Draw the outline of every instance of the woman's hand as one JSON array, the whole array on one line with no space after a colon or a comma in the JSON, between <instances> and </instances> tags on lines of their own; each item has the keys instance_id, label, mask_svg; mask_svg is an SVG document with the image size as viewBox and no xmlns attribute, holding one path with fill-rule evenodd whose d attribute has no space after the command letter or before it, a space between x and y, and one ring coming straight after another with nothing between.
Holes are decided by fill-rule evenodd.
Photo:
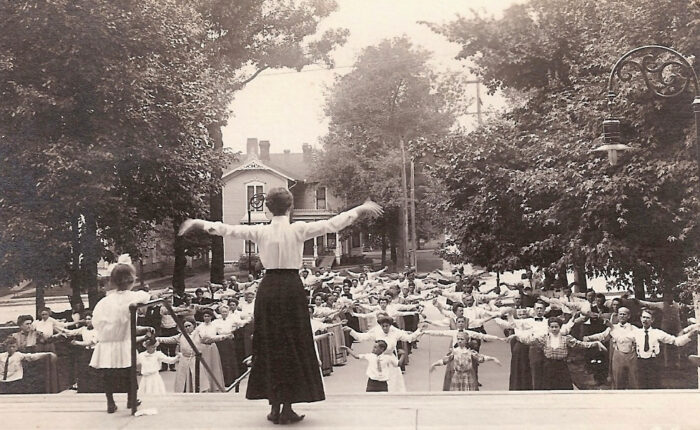
<instances>
[{"instance_id":1,"label":"woman's hand","mask_svg":"<svg viewBox=\"0 0 700 430\"><path fill-rule=\"evenodd\" d=\"M178 232L178 236L181 236L192 230L204 230L205 226L204 221L199 219L187 219L182 223Z\"/></svg>"},{"instance_id":2,"label":"woman's hand","mask_svg":"<svg viewBox=\"0 0 700 430\"><path fill-rule=\"evenodd\" d=\"M358 212L359 210L360 215L372 217L378 217L382 215L384 211L382 207L376 203L368 199L361 205L357 207Z\"/></svg>"}]
</instances>

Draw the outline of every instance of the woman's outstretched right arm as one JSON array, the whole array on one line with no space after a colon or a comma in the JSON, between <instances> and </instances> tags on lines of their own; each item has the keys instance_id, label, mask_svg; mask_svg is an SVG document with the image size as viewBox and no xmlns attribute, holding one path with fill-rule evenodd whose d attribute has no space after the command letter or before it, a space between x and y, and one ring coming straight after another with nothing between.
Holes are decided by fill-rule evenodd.
<instances>
[{"instance_id":1,"label":"woman's outstretched right arm","mask_svg":"<svg viewBox=\"0 0 700 430\"><path fill-rule=\"evenodd\" d=\"M377 217L383 215L383 208L371 200L367 200L361 205L347 211L341 213L327 220L304 223L295 223L295 226L298 225L304 230L302 234L305 239L313 238L321 235L327 233L337 232L347 227L363 216Z\"/></svg>"}]
</instances>

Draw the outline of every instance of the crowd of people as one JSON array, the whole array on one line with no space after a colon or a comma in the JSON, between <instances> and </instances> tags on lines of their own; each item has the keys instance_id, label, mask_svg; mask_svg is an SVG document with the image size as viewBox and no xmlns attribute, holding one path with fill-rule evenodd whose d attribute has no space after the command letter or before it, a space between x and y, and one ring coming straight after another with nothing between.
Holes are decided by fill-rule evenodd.
<instances>
[{"instance_id":1,"label":"crowd of people","mask_svg":"<svg viewBox=\"0 0 700 430\"><path fill-rule=\"evenodd\" d=\"M322 373L328 378L335 367L348 364L348 356L368 361L368 391L405 392L404 376L412 353L422 336L443 336L451 339L444 356L432 364L430 370L445 366L444 391L478 391L478 369L481 362L498 360L480 353L481 341L508 341L511 352L509 390L572 389L572 383L567 360L572 348L583 348L586 367L597 383L614 389L661 388L662 369L679 365L681 347L689 343L699 328L692 318L686 318L677 305L634 299L627 293L611 300L591 290L584 294L573 293L571 284L560 291L540 289L535 282L484 291L484 286L455 269L452 273L440 271L419 275L412 271L389 275L383 270L343 271L306 267L298 271L308 297L309 316ZM163 297L171 303L174 316L162 304L139 309L137 324L146 335L139 338L140 389L165 390L159 372L176 372L173 385L166 391L187 392L195 391L196 354L174 320L181 317L184 329L206 362L206 369L200 364L200 391L222 392L244 373L251 350L257 280L239 281L232 277L221 285L209 284L196 289L193 294L174 294L171 289L145 295L150 298ZM76 302L69 311L56 313L44 308L36 320L28 314L17 317L18 330L6 339L0 361L0 389L2 393L49 393L71 388L81 392L104 392L104 379L90 363L98 341L91 312ZM352 349L355 342L372 342L372 353L357 355ZM483 325L490 320L503 330L503 336L487 335ZM427 318L425 310L432 307L442 318Z\"/></svg>"},{"instance_id":2,"label":"crowd of people","mask_svg":"<svg viewBox=\"0 0 700 430\"><path fill-rule=\"evenodd\" d=\"M573 388L569 360L572 349L582 349L585 368L597 384L615 389L662 388L663 369L678 367L686 353L680 349L692 341L700 328L678 303L655 302L637 299L628 291L610 300L603 294L590 290L584 293L574 293L575 284L545 290L533 275L523 276L525 284L495 286L487 291L477 277L467 277L459 268L451 272L438 271L419 275L411 271L396 275L385 275L385 269L375 272L366 267L363 273L311 273L307 268L301 271L302 280L309 290L312 326L320 330L341 327L347 336L332 336L329 349L331 364L345 364L344 356L334 362L335 351L350 355L353 342L373 341L372 353L397 358L378 361L370 355L351 355L368 361L368 391L376 391L386 383L386 391L400 392L405 390L403 378L411 351L423 335L451 337L446 355L430 367L445 366L444 391L475 391L479 389L478 368L482 362L499 360L479 353L482 341L502 341L510 343L511 357L509 390L564 390ZM487 335L484 326L490 320L503 331L503 336ZM430 308L441 313L442 318L428 319L425 310Z\"/></svg>"}]
</instances>

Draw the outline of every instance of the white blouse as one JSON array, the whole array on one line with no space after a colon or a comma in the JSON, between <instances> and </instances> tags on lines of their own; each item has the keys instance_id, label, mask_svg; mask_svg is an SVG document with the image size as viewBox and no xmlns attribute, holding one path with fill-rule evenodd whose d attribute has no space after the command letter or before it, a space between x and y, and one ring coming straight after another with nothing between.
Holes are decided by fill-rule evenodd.
<instances>
[{"instance_id":1,"label":"white blouse","mask_svg":"<svg viewBox=\"0 0 700 430\"><path fill-rule=\"evenodd\" d=\"M150 293L143 291L130 291L114 291L98 302L94 309L92 322L97 334L98 342L94 350L90 364L94 368L125 368L131 366L130 317L129 305L136 303L144 303L150 300Z\"/></svg>"},{"instance_id":2,"label":"white blouse","mask_svg":"<svg viewBox=\"0 0 700 430\"><path fill-rule=\"evenodd\" d=\"M51 317L49 317L46 321L39 319L35 320L32 324L36 331L42 333L44 337L48 338L52 336L62 328L66 326L64 323L58 321Z\"/></svg>"},{"instance_id":3,"label":"white blouse","mask_svg":"<svg viewBox=\"0 0 700 430\"><path fill-rule=\"evenodd\" d=\"M290 224L288 216L273 216L270 225L230 225L219 222L205 222L205 228L209 233L224 236L231 236L255 242L260 247L260 258L263 265L266 269L300 269L302 265L303 246L306 240L332 232L338 232L351 224L360 216L356 209L352 209L326 220L311 222L296 222Z\"/></svg>"}]
</instances>

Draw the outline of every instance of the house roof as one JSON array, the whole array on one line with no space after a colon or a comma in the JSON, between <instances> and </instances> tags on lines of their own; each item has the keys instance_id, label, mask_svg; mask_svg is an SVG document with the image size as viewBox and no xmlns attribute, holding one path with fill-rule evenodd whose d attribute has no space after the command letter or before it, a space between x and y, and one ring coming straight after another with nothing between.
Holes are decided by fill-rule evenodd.
<instances>
[{"instance_id":1,"label":"house roof","mask_svg":"<svg viewBox=\"0 0 700 430\"><path fill-rule=\"evenodd\" d=\"M307 181L314 166L315 153L312 153L311 160L304 160L304 153L293 153L269 153L270 160L262 160L255 158L256 162L291 179L299 181ZM224 173L223 178L230 176L233 172L242 167L253 159L249 157L236 162L232 163Z\"/></svg>"}]
</instances>

